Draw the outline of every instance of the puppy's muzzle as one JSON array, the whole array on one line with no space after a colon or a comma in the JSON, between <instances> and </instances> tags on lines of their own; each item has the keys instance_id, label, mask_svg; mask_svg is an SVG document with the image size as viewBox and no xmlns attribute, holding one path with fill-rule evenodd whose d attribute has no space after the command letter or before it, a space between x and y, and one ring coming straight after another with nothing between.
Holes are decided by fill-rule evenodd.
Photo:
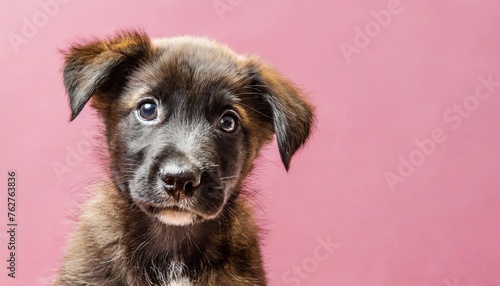
<instances>
[{"instance_id":1,"label":"puppy's muzzle","mask_svg":"<svg viewBox=\"0 0 500 286\"><path fill-rule=\"evenodd\" d=\"M199 168L192 164L186 161L172 160L164 164L160 171L159 175L164 184L164 188L169 195L178 202L182 198L191 196L195 190L200 184L201 178L201 172Z\"/></svg>"}]
</instances>

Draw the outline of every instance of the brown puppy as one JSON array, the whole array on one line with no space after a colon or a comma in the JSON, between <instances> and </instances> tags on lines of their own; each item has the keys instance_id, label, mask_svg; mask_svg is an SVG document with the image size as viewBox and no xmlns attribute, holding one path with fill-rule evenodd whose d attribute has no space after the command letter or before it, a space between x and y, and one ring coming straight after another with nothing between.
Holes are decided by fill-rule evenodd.
<instances>
[{"instance_id":1,"label":"brown puppy","mask_svg":"<svg viewBox=\"0 0 500 286\"><path fill-rule=\"evenodd\" d=\"M258 228L251 216L252 212L245 194L244 183L262 146L276 135L282 160L287 170L292 156L307 140L313 119L313 110L293 84L255 57L240 56L225 46L203 38L179 37L168 39L151 39L142 32L126 31L104 40L97 40L72 46L65 54L64 83L69 96L73 121L89 99L104 123L109 156L109 182L103 185L92 200L85 205L76 234L71 241L55 285L266 285L258 237Z\"/></svg>"}]
</instances>

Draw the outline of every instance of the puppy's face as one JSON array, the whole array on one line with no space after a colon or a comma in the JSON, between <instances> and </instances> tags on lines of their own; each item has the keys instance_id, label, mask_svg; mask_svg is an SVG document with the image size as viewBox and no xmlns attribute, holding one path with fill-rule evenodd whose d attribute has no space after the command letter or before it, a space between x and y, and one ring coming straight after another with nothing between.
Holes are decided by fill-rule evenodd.
<instances>
[{"instance_id":1,"label":"puppy's face","mask_svg":"<svg viewBox=\"0 0 500 286\"><path fill-rule=\"evenodd\" d=\"M259 95L251 89L251 82L242 59L216 44L207 40L188 38L179 38L169 40L153 41L154 53L151 58L146 59L131 72L121 94L103 109L115 115L113 128L109 128L111 156L114 160L115 180L143 210L154 215L169 224L189 224L195 221L213 218L219 213L239 182L260 145L271 139L272 124L256 110L249 98Z\"/></svg>"},{"instance_id":2,"label":"puppy's face","mask_svg":"<svg viewBox=\"0 0 500 286\"><path fill-rule=\"evenodd\" d=\"M67 52L64 75L72 109L72 120L76 117L87 101L92 97L94 106L104 120L109 150L113 180L120 190L145 212L170 225L186 225L215 218L220 214L227 202L238 195L242 182L250 170L253 162L263 144L268 143L276 132L282 159L287 169L293 154L307 139L313 118L312 110L291 83L253 57L246 57L238 55L226 47L206 39L187 37L157 40L150 40L146 35L136 32L124 32L110 39L74 46Z\"/></svg>"}]
</instances>

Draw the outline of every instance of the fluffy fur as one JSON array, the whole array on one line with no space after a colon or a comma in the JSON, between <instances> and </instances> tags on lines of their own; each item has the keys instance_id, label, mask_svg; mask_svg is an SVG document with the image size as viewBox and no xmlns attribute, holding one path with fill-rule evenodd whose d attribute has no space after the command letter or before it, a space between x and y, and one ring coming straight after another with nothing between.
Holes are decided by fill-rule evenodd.
<instances>
[{"instance_id":1,"label":"fluffy fur","mask_svg":"<svg viewBox=\"0 0 500 286\"><path fill-rule=\"evenodd\" d=\"M64 83L69 96L73 121L89 100L103 121L109 157L109 182L103 182L96 194L85 206L76 232L70 243L55 285L266 285L258 237L259 230L252 217L252 209L244 195L244 183L262 146L270 142L275 133L284 167L288 170L292 156L305 142L309 135L313 120L313 108L291 82L256 57L238 55L227 47L204 38L186 37L153 40L141 31L123 31L108 39L96 40L74 45L65 52ZM154 115L145 120L143 115L144 109Z\"/></svg>"}]
</instances>

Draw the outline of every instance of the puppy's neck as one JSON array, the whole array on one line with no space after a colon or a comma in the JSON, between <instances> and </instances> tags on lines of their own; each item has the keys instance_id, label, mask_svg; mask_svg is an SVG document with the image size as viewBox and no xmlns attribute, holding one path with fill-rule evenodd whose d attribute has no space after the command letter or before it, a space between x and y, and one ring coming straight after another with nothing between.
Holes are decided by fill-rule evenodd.
<instances>
[{"instance_id":1,"label":"puppy's neck","mask_svg":"<svg viewBox=\"0 0 500 286\"><path fill-rule=\"evenodd\" d=\"M209 220L196 222L192 224L180 226L165 224L157 218L145 213L131 201L126 199L118 190L113 199L121 211L121 215L124 220L123 226L123 243L126 247L131 259L141 263L152 261L156 264L158 259L165 262L172 261L180 263L192 268L198 268L196 264L200 264L226 259L228 252L231 252L231 244L229 240L236 236L242 235L240 227L234 227L242 224L241 219L250 219L248 212L244 210L237 197L230 198L221 212L216 218Z\"/></svg>"},{"instance_id":2,"label":"puppy's neck","mask_svg":"<svg viewBox=\"0 0 500 286\"><path fill-rule=\"evenodd\" d=\"M222 212L215 219L184 226L176 226L166 225L156 218L151 216L132 203L112 184L107 184L98 188L94 197L85 204L77 232L68 251L67 262L61 270L61 277L57 285L76 285L81 281L86 281L90 285L189 285L189 281L199 285L215 285L213 281L227 281L216 285L231 285L236 279L246 285L265 285L265 277L262 265L258 235L259 230L252 217L252 208L244 196L235 196L229 199ZM95 261L100 261L99 267L95 265Z\"/></svg>"}]
</instances>

